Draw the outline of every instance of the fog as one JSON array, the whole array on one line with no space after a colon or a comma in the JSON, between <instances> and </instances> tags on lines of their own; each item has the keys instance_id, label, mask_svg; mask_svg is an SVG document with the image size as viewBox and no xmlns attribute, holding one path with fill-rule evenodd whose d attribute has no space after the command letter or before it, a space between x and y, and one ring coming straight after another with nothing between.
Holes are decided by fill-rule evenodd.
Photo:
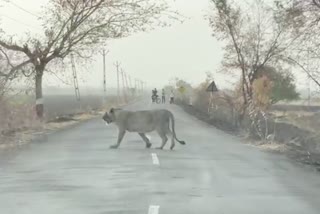
<instances>
[{"instance_id":1,"label":"fog","mask_svg":"<svg viewBox=\"0 0 320 214\"><path fill-rule=\"evenodd\" d=\"M203 81L207 72L212 72L219 88L231 87L236 80L219 73L220 64L223 54L220 43L211 36L212 31L204 17L209 11L209 0L188 1L182 0L171 1L173 9L177 9L180 13L186 17L183 23L173 22L171 27L161 28L148 32L136 34L126 38L109 41L106 50L109 50L106 61L107 63L107 83L108 87L116 87L116 75L114 63L119 60L122 68L133 78L136 78L146 82L149 87L161 87L169 82L171 78L178 77L183 79L194 85L196 85ZM25 38L26 33L35 35L41 33L41 23L36 16L41 16L42 10L48 0L14 0L13 3L6 3L2 2L2 8L0 8L1 20L1 25L5 32L16 36L16 38ZM102 87L102 56L99 55L94 57L93 62L85 66L77 67L79 77L80 91L100 90ZM68 82L72 87L71 65L66 64L68 73L63 77L56 76L44 76L44 88L53 87L68 87ZM298 89L306 88L308 82L303 74L297 75L299 80Z\"/></svg>"}]
</instances>

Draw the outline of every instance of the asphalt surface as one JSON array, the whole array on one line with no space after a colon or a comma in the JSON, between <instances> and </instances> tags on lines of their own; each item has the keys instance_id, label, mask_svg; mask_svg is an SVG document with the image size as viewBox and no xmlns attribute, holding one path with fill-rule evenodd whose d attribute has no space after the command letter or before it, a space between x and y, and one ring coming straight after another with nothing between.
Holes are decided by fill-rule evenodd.
<instances>
[{"instance_id":1,"label":"asphalt surface","mask_svg":"<svg viewBox=\"0 0 320 214\"><path fill-rule=\"evenodd\" d=\"M320 178L318 173L291 162L283 156L263 152L244 144L237 138L224 133L186 114L177 106L166 106L175 114L177 135L188 143L185 147L177 143L174 151L169 151L169 141L164 151L153 149L162 143L156 134L150 134L153 145L151 149L145 149L145 145L137 134L127 134L118 151L108 147L116 142L117 130L114 126L106 126L102 120L96 119L79 125L70 129L51 134L47 139L35 142L22 149L0 153L0 214L11 214L134 214L154 213L167 214L270 214L320 214ZM144 103L130 106L129 109L142 109L155 108L154 105Z\"/></svg>"}]
</instances>

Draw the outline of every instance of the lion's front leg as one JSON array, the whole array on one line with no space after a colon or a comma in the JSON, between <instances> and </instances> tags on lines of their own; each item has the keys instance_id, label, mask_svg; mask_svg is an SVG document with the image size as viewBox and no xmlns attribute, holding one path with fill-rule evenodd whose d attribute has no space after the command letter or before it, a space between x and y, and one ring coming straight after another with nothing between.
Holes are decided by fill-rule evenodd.
<instances>
[{"instance_id":1,"label":"lion's front leg","mask_svg":"<svg viewBox=\"0 0 320 214\"><path fill-rule=\"evenodd\" d=\"M151 148L152 145L149 140L144 133L139 133L139 134L146 144L146 148Z\"/></svg>"},{"instance_id":2,"label":"lion's front leg","mask_svg":"<svg viewBox=\"0 0 320 214\"><path fill-rule=\"evenodd\" d=\"M120 130L118 136L117 144L115 145L110 146L111 149L117 149L119 147L122 140L126 132L125 130Z\"/></svg>"}]
</instances>

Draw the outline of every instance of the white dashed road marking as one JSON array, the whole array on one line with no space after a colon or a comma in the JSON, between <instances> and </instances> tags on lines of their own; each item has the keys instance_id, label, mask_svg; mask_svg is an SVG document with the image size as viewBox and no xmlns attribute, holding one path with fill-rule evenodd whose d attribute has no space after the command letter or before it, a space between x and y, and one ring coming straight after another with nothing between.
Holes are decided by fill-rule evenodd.
<instances>
[{"instance_id":1,"label":"white dashed road marking","mask_svg":"<svg viewBox=\"0 0 320 214\"><path fill-rule=\"evenodd\" d=\"M150 205L149 208L148 214L159 214L159 210L160 206L156 205Z\"/></svg>"},{"instance_id":2,"label":"white dashed road marking","mask_svg":"<svg viewBox=\"0 0 320 214\"><path fill-rule=\"evenodd\" d=\"M151 155L153 164L156 165L160 165L160 163L156 153L152 153Z\"/></svg>"}]
</instances>

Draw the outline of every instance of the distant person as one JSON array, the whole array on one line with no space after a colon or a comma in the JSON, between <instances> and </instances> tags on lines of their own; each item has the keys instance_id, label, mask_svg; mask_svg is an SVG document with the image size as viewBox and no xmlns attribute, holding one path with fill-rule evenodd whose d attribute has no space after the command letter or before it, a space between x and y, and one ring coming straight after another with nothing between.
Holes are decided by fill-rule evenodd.
<instances>
[{"instance_id":1,"label":"distant person","mask_svg":"<svg viewBox=\"0 0 320 214\"><path fill-rule=\"evenodd\" d=\"M153 94L153 96L157 96L157 89L155 87L152 92Z\"/></svg>"},{"instance_id":2,"label":"distant person","mask_svg":"<svg viewBox=\"0 0 320 214\"><path fill-rule=\"evenodd\" d=\"M157 89L155 88L156 89L152 90L152 102L156 102L156 101L158 97L157 93Z\"/></svg>"},{"instance_id":3,"label":"distant person","mask_svg":"<svg viewBox=\"0 0 320 214\"><path fill-rule=\"evenodd\" d=\"M162 103L165 103L166 102L165 91L166 90L162 89Z\"/></svg>"},{"instance_id":4,"label":"distant person","mask_svg":"<svg viewBox=\"0 0 320 214\"><path fill-rule=\"evenodd\" d=\"M171 90L170 97L170 104L173 104L174 102L174 95L173 90Z\"/></svg>"}]
</instances>

